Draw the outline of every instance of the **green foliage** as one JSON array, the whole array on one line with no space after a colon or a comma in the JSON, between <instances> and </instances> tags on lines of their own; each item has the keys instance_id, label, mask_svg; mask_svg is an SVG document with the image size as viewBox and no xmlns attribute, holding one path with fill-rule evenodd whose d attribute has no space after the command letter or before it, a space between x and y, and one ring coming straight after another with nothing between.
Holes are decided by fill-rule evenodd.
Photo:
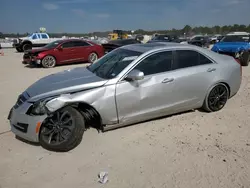
<instances>
[{"instance_id":1,"label":"green foliage","mask_svg":"<svg viewBox=\"0 0 250 188\"><path fill-rule=\"evenodd\" d=\"M210 35L215 34L224 34L235 31L242 31L249 32L250 34L250 24L248 25L240 25L236 24L232 25L218 26L218 25L210 27L205 26L205 27L201 26L197 27L193 27L187 24L184 28L180 29L175 29L175 28L168 30L161 30L147 31L142 29L138 29L134 31L134 34L140 34L144 35L146 34L151 35L156 33L161 34L167 34L184 35L188 36L196 34L206 34ZM111 31L104 31L106 32L102 32L82 33L48 33L50 37L54 37L59 38L63 36L75 37L94 36L103 37L107 37L109 33L113 32ZM28 32L23 34L15 33L1 33L0 31L0 36L1 38L8 37L13 38L27 36ZM130 34L131 34L131 31L124 31Z\"/></svg>"}]
</instances>

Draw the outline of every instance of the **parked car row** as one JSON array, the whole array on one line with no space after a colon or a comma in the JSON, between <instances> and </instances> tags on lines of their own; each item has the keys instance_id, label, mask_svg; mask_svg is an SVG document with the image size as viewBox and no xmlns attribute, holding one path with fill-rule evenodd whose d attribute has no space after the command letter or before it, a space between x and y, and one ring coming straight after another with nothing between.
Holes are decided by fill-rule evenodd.
<instances>
[{"instance_id":1,"label":"parked car row","mask_svg":"<svg viewBox=\"0 0 250 188\"><path fill-rule=\"evenodd\" d=\"M46 149L56 151L68 151L74 148L81 142L84 131L91 126L104 131L167 115L189 110L201 108L209 112L215 112L220 110L226 105L227 101L237 93L241 85L242 71L242 66L232 57L218 54L203 48L193 45L174 43L157 42L153 43L127 45L114 49L98 60L86 67L77 68L68 70L44 77L32 85L19 95L16 103L10 111L8 118L13 132L18 136L29 141L39 143ZM95 53L98 57L104 53L100 45L81 43L77 40L56 41L45 47L45 51L41 52L36 61L40 58L42 64L49 67L55 65L54 61L65 63L64 55L73 59L89 59L91 54ZM73 53L77 54L75 48L89 48L84 57L72 56ZM59 57L49 60L43 61L42 57L49 56L50 52ZM74 46L74 52L70 50L77 42L77 47Z\"/></svg>"}]
</instances>

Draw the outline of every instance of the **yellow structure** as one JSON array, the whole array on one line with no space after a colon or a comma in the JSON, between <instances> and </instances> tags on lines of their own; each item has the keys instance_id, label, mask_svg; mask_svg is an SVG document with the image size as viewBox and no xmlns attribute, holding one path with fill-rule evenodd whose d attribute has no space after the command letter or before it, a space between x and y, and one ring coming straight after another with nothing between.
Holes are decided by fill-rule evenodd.
<instances>
[{"instance_id":1,"label":"yellow structure","mask_svg":"<svg viewBox=\"0 0 250 188\"><path fill-rule=\"evenodd\" d=\"M109 39L112 40L123 39L127 39L128 38L128 34L127 33L123 33L125 32L121 30L113 30L113 33L110 33L108 36Z\"/></svg>"}]
</instances>

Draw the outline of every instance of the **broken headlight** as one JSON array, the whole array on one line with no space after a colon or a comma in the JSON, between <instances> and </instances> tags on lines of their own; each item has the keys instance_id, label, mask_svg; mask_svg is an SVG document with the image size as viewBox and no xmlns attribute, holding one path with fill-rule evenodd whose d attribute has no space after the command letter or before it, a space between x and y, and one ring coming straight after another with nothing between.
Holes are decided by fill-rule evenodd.
<instances>
[{"instance_id":1,"label":"broken headlight","mask_svg":"<svg viewBox=\"0 0 250 188\"><path fill-rule=\"evenodd\" d=\"M28 114L33 115L43 115L47 113L48 111L48 109L46 107L46 103L52 99L54 98L48 98L46 99L40 100L34 103L33 104L29 110L28 109Z\"/></svg>"}]
</instances>

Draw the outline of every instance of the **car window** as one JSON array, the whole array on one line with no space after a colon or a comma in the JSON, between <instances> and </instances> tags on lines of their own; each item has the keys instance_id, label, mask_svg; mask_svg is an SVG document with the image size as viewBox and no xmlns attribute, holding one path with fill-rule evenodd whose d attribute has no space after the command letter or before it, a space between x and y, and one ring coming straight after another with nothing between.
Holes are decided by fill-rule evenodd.
<instances>
[{"instance_id":1,"label":"car window","mask_svg":"<svg viewBox=\"0 0 250 188\"><path fill-rule=\"evenodd\" d=\"M115 77L122 71L134 60L143 53L135 51L121 48L119 48L112 51L91 65L87 67L88 70L100 77L104 79L111 79Z\"/></svg>"},{"instance_id":2,"label":"car window","mask_svg":"<svg viewBox=\"0 0 250 188\"><path fill-rule=\"evenodd\" d=\"M221 42L250 42L250 35L227 35L229 36L224 36L226 37L222 38Z\"/></svg>"},{"instance_id":3,"label":"car window","mask_svg":"<svg viewBox=\"0 0 250 188\"><path fill-rule=\"evenodd\" d=\"M174 64L173 69L177 69L190 67L199 65L199 53L195 51L189 50L178 50L174 53L176 54L175 56L175 60Z\"/></svg>"},{"instance_id":4,"label":"car window","mask_svg":"<svg viewBox=\"0 0 250 188\"><path fill-rule=\"evenodd\" d=\"M201 54L199 54L199 65L204 65L214 63L212 61L203 55Z\"/></svg>"},{"instance_id":5,"label":"car window","mask_svg":"<svg viewBox=\"0 0 250 188\"><path fill-rule=\"evenodd\" d=\"M37 37L38 39L37 34L34 34L32 37L32 39L37 39Z\"/></svg>"},{"instance_id":6,"label":"car window","mask_svg":"<svg viewBox=\"0 0 250 188\"><path fill-rule=\"evenodd\" d=\"M86 43L88 42L80 41L74 41L74 46L77 47L90 46L90 44Z\"/></svg>"},{"instance_id":7,"label":"car window","mask_svg":"<svg viewBox=\"0 0 250 188\"><path fill-rule=\"evenodd\" d=\"M70 48L75 47L74 44L74 42L66 42L62 44L62 47L65 48Z\"/></svg>"},{"instance_id":8,"label":"car window","mask_svg":"<svg viewBox=\"0 0 250 188\"><path fill-rule=\"evenodd\" d=\"M41 34L42 39L47 39L48 38L46 34Z\"/></svg>"},{"instance_id":9,"label":"car window","mask_svg":"<svg viewBox=\"0 0 250 188\"><path fill-rule=\"evenodd\" d=\"M134 68L143 72L145 76L148 75L155 74L163 72L170 71L171 70L172 60L172 52L170 51L166 51L164 52L160 52L152 55L143 60Z\"/></svg>"}]
</instances>

